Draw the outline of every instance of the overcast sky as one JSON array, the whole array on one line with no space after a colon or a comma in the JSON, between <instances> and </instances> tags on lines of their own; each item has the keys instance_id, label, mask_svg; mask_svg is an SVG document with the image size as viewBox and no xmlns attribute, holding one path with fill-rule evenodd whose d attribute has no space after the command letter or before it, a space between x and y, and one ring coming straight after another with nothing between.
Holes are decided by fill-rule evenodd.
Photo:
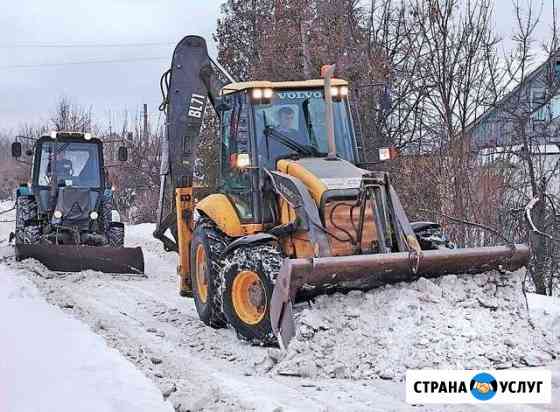
<instances>
[{"instance_id":1,"label":"overcast sky","mask_svg":"<svg viewBox=\"0 0 560 412\"><path fill-rule=\"evenodd\" d=\"M64 96L84 107L92 107L95 118L107 123L111 115L118 129L125 109L134 116L138 113L143 103L147 103L153 119L158 119L157 107L160 101L159 80L161 73L168 67L174 45L186 34L200 34L209 41L211 56L216 54L211 39L223 0L104 0L86 1L64 0L1 0L0 27L0 130L16 130L23 122L36 123L48 119L59 99ZM512 28L512 9L510 0L496 0L496 28L505 37L510 36ZM30 47L39 45L52 46L140 44L165 43L156 45L131 47ZM546 22L540 31L543 35L551 20L550 6L553 0L544 0L546 11L542 14ZM146 59L155 59L99 64L54 65L61 63Z\"/></svg>"},{"instance_id":2,"label":"overcast sky","mask_svg":"<svg viewBox=\"0 0 560 412\"><path fill-rule=\"evenodd\" d=\"M62 95L83 106L92 106L96 118L109 120L109 110L115 113L123 113L125 109L133 113L140 110L142 103L148 103L150 111L156 115L160 100L159 81L161 74L169 65L174 46L185 34L201 34L211 43L211 34L215 29L221 0L97 0L93 1L49 0L0 0L0 130L15 129L23 122L32 122L36 119L46 119ZM134 47L79 47L54 48L21 47L30 45L133 44L168 43L163 45ZM56 63L136 59L161 58L153 60L100 64L30 67L20 67L26 65L46 65ZM215 55L215 47L210 43L210 54Z\"/></svg>"}]
</instances>

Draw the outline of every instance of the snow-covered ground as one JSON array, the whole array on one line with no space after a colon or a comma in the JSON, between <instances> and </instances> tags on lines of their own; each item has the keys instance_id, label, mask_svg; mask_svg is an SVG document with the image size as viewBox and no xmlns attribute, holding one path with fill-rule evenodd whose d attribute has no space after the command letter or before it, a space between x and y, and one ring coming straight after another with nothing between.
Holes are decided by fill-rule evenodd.
<instances>
[{"instance_id":1,"label":"snow-covered ground","mask_svg":"<svg viewBox=\"0 0 560 412\"><path fill-rule=\"evenodd\" d=\"M115 350L108 347L104 339L96 334L85 324L64 313L60 308L48 304L28 276L29 272L25 266L15 268L6 257L13 253L7 243L6 229L0 232L0 263L0 276L0 362L0 411L13 412L55 411L60 412L74 411L101 412L123 411L134 412L173 412L172 404L163 400L161 393L150 380ZM2 215L0 220L8 220L11 216ZM1 223L5 229L8 223Z\"/></svg>"},{"instance_id":2,"label":"snow-covered ground","mask_svg":"<svg viewBox=\"0 0 560 412\"><path fill-rule=\"evenodd\" d=\"M55 411L62 412L79 410L85 412L118 411L141 412L172 412L171 403L164 402L160 392L145 376L115 350L108 348L104 340L92 332L86 325L66 315L58 308L48 304L30 281L16 272L9 270L4 265L0 267L0 311L3 315L0 324L0 352L2 356L0 363L0 411Z\"/></svg>"},{"instance_id":3,"label":"snow-covered ground","mask_svg":"<svg viewBox=\"0 0 560 412\"><path fill-rule=\"evenodd\" d=\"M42 335L51 337L56 326L50 327L50 316L43 317L35 314L34 305L45 305L41 296L53 305L45 313L55 312L61 321L75 323L77 318L107 342L97 347L100 354L123 364L114 368L113 382L119 381L124 366L134 366L160 389L160 408L166 408L163 398L171 402L177 411L198 410L236 411L241 410L272 411L376 411L399 410L421 411L528 410L560 410L560 363L551 359L559 350L551 350L542 334L533 339L524 325L506 325L509 333L522 331L528 338L523 340L519 351L544 350L552 352L540 360L553 370L553 405L492 407L485 405L483 409L468 405L415 407L406 404L402 369L370 364L371 374L336 373L342 368L333 368L333 363L350 363L337 345L344 344L339 328L346 332L355 330L358 321L386 322L385 337L391 337L393 341L378 340L376 344L367 340L347 342L354 353L360 344L368 355L368 362L387 359L399 366L398 352L414 338L410 334L401 342L394 340L398 329L398 317L408 316L410 311L424 312L425 317L416 319L437 330L439 339L448 339L438 323L446 318L442 313L461 302L449 303L444 293L446 286L441 284L398 285L363 294L320 298L312 308L299 308L300 327L298 342L286 355L275 349L251 346L238 340L231 329L213 330L199 322L192 300L178 297L176 279L176 255L163 252L160 244L151 237L153 225L128 226L127 243L132 246L139 245L144 249L147 278L120 276L116 277L91 271L74 274L58 274L50 272L37 262L29 261L17 263L11 257L13 252L6 240L13 223L0 223L0 273L21 290L27 291L19 301L28 313L25 323L0 319L0 329L26 329L29 322L39 322L41 326L32 338L27 338L31 347L43 342ZM94 385L93 380L109 381L102 368L84 367L92 375L89 379L65 378L61 368L67 364L68 346L52 344L33 359L38 370L53 373L53 387L73 388L76 393ZM557 299L529 296L533 322L549 331L559 330L560 306ZM19 394L40 392L44 387L32 385L36 380L1 382L6 375L2 372L0 391L9 391L4 399L19 399ZM154 388L146 388L142 397L136 396L138 377L134 386L118 391L129 404L141 405L137 410L160 410L149 407ZM302 346L315 344L322 334L328 335L333 329L328 346L337 348L321 353ZM78 353L83 353L90 331L83 325L78 339L70 336ZM486 308L492 333L500 333L499 322L504 322L505 317L497 319L493 309ZM28 365L23 350L11 356L10 365L21 365L22 377L27 373L22 365ZM478 315L481 302L467 299L471 318ZM413 295L419 301L416 308L408 301L401 307L396 298ZM417 353L427 353L434 343L419 336L416 343L426 346ZM14 412L40 410L29 395L25 401L37 409L13 409ZM454 352L438 347L439 355L453 360ZM454 319L457 326L468 330L467 319ZM456 341L459 347L468 341L462 337ZM483 332L474 328L472 340ZM452 316L465 316L457 309ZM368 310L367 317L355 311ZM121 353L119 358L107 346ZM310 360L314 361L314 366L304 365ZM0 301L8 298L2 291ZM111 394L98 390L99 396ZM449 367L460 366L449 361ZM321 362L317 362L316 355L322 356ZM2 332L0 346L5 343Z\"/></svg>"}]
</instances>

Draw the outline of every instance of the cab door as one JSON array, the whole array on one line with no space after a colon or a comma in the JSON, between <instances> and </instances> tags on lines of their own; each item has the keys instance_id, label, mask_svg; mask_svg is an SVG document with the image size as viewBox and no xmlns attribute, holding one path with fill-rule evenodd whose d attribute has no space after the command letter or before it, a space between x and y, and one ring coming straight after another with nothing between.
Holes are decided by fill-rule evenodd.
<instances>
[{"instance_id":1,"label":"cab door","mask_svg":"<svg viewBox=\"0 0 560 412\"><path fill-rule=\"evenodd\" d=\"M249 129L249 109L245 93L236 93L229 96L228 102L230 109L222 113L221 120L221 168L220 191L229 197L236 209L241 222L246 223L255 221L253 181L254 168L251 167L252 155Z\"/></svg>"}]
</instances>

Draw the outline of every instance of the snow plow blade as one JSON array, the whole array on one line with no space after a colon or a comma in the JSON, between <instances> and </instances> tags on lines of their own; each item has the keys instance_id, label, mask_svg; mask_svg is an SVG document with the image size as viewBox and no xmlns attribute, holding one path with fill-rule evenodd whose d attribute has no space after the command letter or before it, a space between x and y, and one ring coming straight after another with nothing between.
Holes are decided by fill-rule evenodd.
<instances>
[{"instance_id":1,"label":"snow plow blade","mask_svg":"<svg viewBox=\"0 0 560 412\"><path fill-rule=\"evenodd\" d=\"M413 281L420 277L432 278L450 274L477 274L492 270L516 270L528 264L530 251L526 245L519 244L514 246L506 246L424 251L420 253L410 252L314 258L285 259L277 279L271 300L270 317L273 330L281 347L285 348L295 335L295 328L292 310L292 305L298 293L317 295L331 290L344 291L355 289L366 290L392 283Z\"/></svg>"},{"instance_id":2,"label":"snow plow blade","mask_svg":"<svg viewBox=\"0 0 560 412\"><path fill-rule=\"evenodd\" d=\"M36 259L46 266L49 270L61 272L79 272L85 270L93 270L106 273L129 274L144 275L144 259L142 251L140 247L132 248L113 248L111 247L75 245L16 245L16 259L19 260L30 258Z\"/></svg>"}]
</instances>

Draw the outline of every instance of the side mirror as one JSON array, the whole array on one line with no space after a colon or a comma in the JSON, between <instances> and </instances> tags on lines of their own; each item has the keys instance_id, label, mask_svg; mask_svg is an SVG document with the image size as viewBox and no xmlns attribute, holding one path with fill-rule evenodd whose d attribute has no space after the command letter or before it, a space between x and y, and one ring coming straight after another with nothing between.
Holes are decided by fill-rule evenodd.
<instances>
[{"instance_id":1,"label":"side mirror","mask_svg":"<svg viewBox=\"0 0 560 412\"><path fill-rule=\"evenodd\" d=\"M229 98L222 97L217 99L216 104L216 112L221 113L229 111L232 109Z\"/></svg>"},{"instance_id":2,"label":"side mirror","mask_svg":"<svg viewBox=\"0 0 560 412\"><path fill-rule=\"evenodd\" d=\"M126 162L128 159L128 152L126 147L122 146L121 145L118 149L118 155L117 153L118 160L122 162Z\"/></svg>"},{"instance_id":3,"label":"side mirror","mask_svg":"<svg viewBox=\"0 0 560 412\"><path fill-rule=\"evenodd\" d=\"M220 114L225 112L229 112L232 108L232 101L230 96L221 96L216 98L216 111Z\"/></svg>"},{"instance_id":4,"label":"side mirror","mask_svg":"<svg viewBox=\"0 0 560 412\"><path fill-rule=\"evenodd\" d=\"M11 148L12 157L17 158L21 157L22 153L22 146L20 142L13 142Z\"/></svg>"}]
</instances>

